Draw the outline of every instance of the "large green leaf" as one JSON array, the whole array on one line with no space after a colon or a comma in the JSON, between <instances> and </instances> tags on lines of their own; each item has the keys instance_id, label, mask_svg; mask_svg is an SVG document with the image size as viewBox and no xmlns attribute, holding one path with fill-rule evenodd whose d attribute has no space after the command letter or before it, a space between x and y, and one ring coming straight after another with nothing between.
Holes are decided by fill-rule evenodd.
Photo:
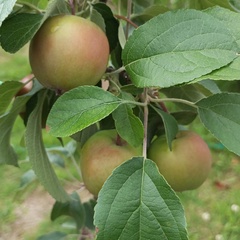
<instances>
[{"instance_id":1,"label":"large green leaf","mask_svg":"<svg viewBox=\"0 0 240 240\"><path fill-rule=\"evenodd\" d=\"M119 135L131 145L135 147L139 146L143 142L144 132L143 125L140 119L135 115L134 114L132 109L129 105L125 104L124 105L120 105L113 113L113 117L115 121L115 126L117 131Z\"/></svg>"},{"instance_id":2,"label":"large green leaf","mask_svg":"<svg viewBox=\"0 0 240 240\"><path fill-rule=\"evenodd\" d=\"M65 93L56 101L51 110L48 118L47 123L50 129L50 133L55 136L62 137L69 136L99 121L107 116L119 106L124 101L120 99L114 95L98 87L92 86L80 86Z\"/></svg>"},{"instance_id":3,"label":"large green leaf","mask_svg":"<svg viewBox=\"0 0 240 240\"><path fill-rule=\"evenodd\" d=\"M218 19L204 12L190 9L185 9L156 16L135 30L125 45L122 56L124 65L134 84L139 87L149 87L154 86L163 87L167 87L191 81L196 78L209 73L232 62L237 56L239 50L238 45L226 26L222 24Z\"/></svg>"},{"instance_id":4,"label":"large green leaf","mask_svg":"<svg viewBox=\"0 0 240 240\"><path fill-rule=\"evenodd\" d=\"M2 25L3 19L4 21L6 17L7 19L7 17L11 12L17 0L0 0L0 26Z\"/></svg>"},{"instance_id":5,"label":"large green leaf","mask_svg":"<svg viewBox=\"0 0 240 240\"><path fill-rule=\"evenodd\" d=\"M154 162L150 160L139 157L127 161L115 170L105 183L99 194L97 204L95 208L95 212L94 223L98 230L97 239L100 240L119 239L123 240L127 239L136 240L157 240L161 239L170 240L179 240L188 239L186 229L186 224L183 209L178 198L160 174Z\"/></svg>"},{"instance_id":6,"label":"large green leaf","mask_svg":"<svg viewBox=\"0 0 240 240\"><path fill-rule=\"evenodd\" d=\"M226 26L238 45L239 48L240 46L240 31L239 27L240 17L239 13L236 13L227 9L218 7L213 7L215 8L210 8L205 10L205 12L218 19L221 23L221 24ZM240 78L240 59L238 56L232 63L228 64L228 65L216 70L211 73L201 77L200 79L207 79L209 78L215 80L239 80Z\"/></svg>"},{"instance_id":7,"label":"large green leaf","mask_svg":"<svg viewBox=\"0 0 240 240\"><path fill-rule=\"evenodd\" d=\"M2 48L6 51L11 53L15 53L16 52L26 44L33 36L40 26L43 15L39 14L20 13L12 16L5 20L2 25L0 29L0 41Z\"/></svg>"},{"instance_id":8,"label":"large green leaf","mask_svg":"<svg viewBox=\"0 0 240 240\"><path fill-rule=\"evenodd\" d=\"M196 103L198 107L199 116L201 120L207 129L226 147L231 151L240 156L240 149L239 145L240 141L240 94L236 93L220 93L211 96L207 98L203 99Z\"/></svg>"},{"instance_id":9,"label":"large green leaf","mask_svg":"<svg viewBox=\"0 0 240 240\"><path fill-rule=\"evenodd\" d=\"M43 143L42 134L42 118L41 120L42 113L42 109L46 94L47 90L45 89L38 93L38 103L33 111L30 115L27 123L25 140L26 142L26 146L31 164L34 171L38 179L45 188L57 201L64 202L69 200L69 196L65 191L59 181L51 165L49 160Z\"/></svg>"}]
</instances>

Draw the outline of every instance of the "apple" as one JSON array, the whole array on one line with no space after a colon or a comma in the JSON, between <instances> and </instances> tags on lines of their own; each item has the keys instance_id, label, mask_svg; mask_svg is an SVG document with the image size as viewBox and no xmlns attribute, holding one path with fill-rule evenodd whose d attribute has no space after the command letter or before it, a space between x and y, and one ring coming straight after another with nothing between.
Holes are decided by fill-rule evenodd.
<instances>
[{"instance_id":1,"label":"apple","mask_svg":"<svg viewBox=\"0 0 240 240\"><path fill-rule=\"evenodd\" d=\"M21 96L28 93L29 92L30 92L33 86L33 81L31 80L35 77L34 76L33 74L30 74L26 76L22 79L20 81L23 85L23 86L18 92L16 95L17 96Z\"/></svg>"},{"instance_id":2,"label":"apple","mask_svg":"<svg viewBox=\"0 0 240 240\"><path fill-rule=\"evenodd\" d=\"M211 153L208 146L202 138L197 134L191 131L183 131L183 130L178 133L176 137L172 142L172 152L169 148L165 136L161 136L155 139L150 145L148 152L148 158L154 161L157 165L160 173L162 174L173 190L181 192L187 190L192 190L198 188L207 178L211 168L212 158Z\"/></svg>"},{"instance_id":3,"label":"apple","mask_svg":"<svg viewBox=\"0 0 240 240\"><path fill-rule=\"evenodd\" d=\"M127 160L128 160L135 156L142 156L142 145L136 148L131 146L127 142L120 138L115 129L110 130L101 130L96 133L89 138L83 146L81 150L80 159L80 166L82 174L82 179L86 187L93 195L97 196L104 183L111 174L113 170Z\"/></svg>"},{"instance_id":4,"label":"apple","mask_svg":"<svg viewBox=\"0 0 240 240\"><path fill-rule=\"evenodd\" d=\"M104 32L95 24L89 20L77 16L69 15L58 15L47 19L34 36L30 43L29 52L29 61L34 75L43 86L63 92L82 85L93 85L97 84L106 70L109 56L109 45L108 40Z\"/></svg>"}]
</instances>

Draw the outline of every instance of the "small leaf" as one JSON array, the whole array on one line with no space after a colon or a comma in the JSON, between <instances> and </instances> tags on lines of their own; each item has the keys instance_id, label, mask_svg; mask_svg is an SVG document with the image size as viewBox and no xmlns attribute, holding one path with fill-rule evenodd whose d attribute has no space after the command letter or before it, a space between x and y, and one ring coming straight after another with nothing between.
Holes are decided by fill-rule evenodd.
<instances>
[{"instance_id":1,"label":"small leaf","mask_svg":"<svg viewBox=\"0 0 240 240\"><path fill-rule=\"evenodd\" d=\"M172 240L180 240L187 239L186 224L183 209L178 198L160 174L154 162L150 160L139 157L140 158L134 158L126 162L114 170L113 174L108 178L100 192L95 210L94 223L98 230L97 240L121 239L142 240L157 240L161 239Z\"/></svg>"},{"instance_id":2,"label":"small leaf","mask_svg":"<svg viewBox=\"0 0 240 240\"><path fill-rule=\"evenodd\" d=\"M95 123L109 115L113 111L122 103L125 102L114 95L98 87L92 86L80 86L65 93L56 101L51 110L48 118L47 123L50 129L50 133L55 136L62 137L69 136Z\"/></svg>"},{"instance_id":3,"label":"small leaf","mask_svg":"<svg viewBox=\"0 0 240 240\"><path fill-rule=\"evenodd\" d=\"M194 111L182 110L184 111L171 112L171 115L175 118L178 123L178 124L183 125L188 125L197 117L197 113Z\"/></svg>"},{"instance_id":4,"label":"small leaf","mask_svg":"<svg viewBox=\"0 0 240 240\"><path fill-rule=\"evenodd\" d=\"M49 17L51 16L63 14L68 14L70 13L67 7L65 0L50 0L47 6L46 11L43 18L42 23Z\"/></svg>"},{"instance_id":5,"label":"small leaf","mask_svg":"<svg viewBox=\"0 0 240 240\"><path fill-rule=\"evenodd\" d=\"M115 126L117 131L121 138L122 138L128 142L131 146L137 147L143 142L144 132L143 125L140 119L135 115L134 114L132 109L129 105L125 104L124 105L120 105L113 113L113 118L115 121Z\"/></svg>"},{"instance_id":6,"label":"small leaf","mask_svg":"<svg viewBox=\"0 0 240 240\"><path fill-rule=\"evenodd\" d=\"M2 48L6 51L11 53L15 53L16 52L26 44L33 36L40 26L43 15L39 14L38 14L19 13L12 16L5 20L2 25L0 29L0 41Z\"/></svg>"},{"instance_id":7,"label":"small leaf","mask_svg":"<svg viewBox=\"0 0 240 240\"><path fill-rule=\"evenodd\" d=\"M54 232L52 232L41 236L36 239L38 240L66 240L66 238L67 234L62 232L56 231Z\"/></svg>"},{"instance_id":8,"label":"small leaf","mask_svg":"<svg viewBox=\"0 0 240 240\"><path fill-rule=\"evenodd\" d=\"M96 201L92 199L90 201L86 202L83 203L83 205L85 212L86 217L85 222L85 226L90 229L93 230L95 229L95 227L93 223L94 213L94 208L96 204Z\"/></svg>"},{"instance_id":9,"label":"small leaf","mask_svg":"<svg viewBox=\"0 0 240 240\"><path fill-rule=\"evenodd\" d=\"M13 148L10 143L11 134L13 127L13 126L18 115L21 111L23 107L29 99L31 95L23 95L25 96L17 97L15 100L12 107L8 113L0 117L0 133L1 131L0 138L0 164L7 164L17 166L17 156Z\"/></svg>"},{"instance_id":10,"label":"small leaf","mask_svg":"<svg viewBox=\"0 0 240 240\"><path fill-rule=\"evenodd\" d=\"M213 94L220 93L221 93L221 91L215 81L209 80L204 80L202 81L197 82L199 83L194 84L195 88L199 90L201 92L206 96L209 96Z\"/></svg>"},{"instance_id":11,"label":"small leaf","mask_svg":"<svg viewBox=\"0 0 240 240\"><path fill-rule=\"evenodd\" d=\"M1 27L2 23L7 17L11 12L14 6L17 1L18 0L0 0L0 25Z\"/></svg>"},{"instance_id":12,"label":"small leaf","mask_svg":"<svg viewBox=\"0 0 240 240\"><path fill-rule=\"evenodd\" d=\"M8 107L14 97L18 91L22 88L23 84L19 82L15 81L7 81L0 85L0 115L2 115Z\"/></svg>"},{"instance_id":13,"label":"small leaf","mask_svg":"<svg viewBox=\"0 0 240 240\"><path fill-rule=\"evenodd\" d=\"M51 165L46 152L43 142L41 129L42 125L42 118L41 120L42 113L42 109L44 101L46 96L45 96L48 90L44 89L38 93L38 98L39 100L35 108L30 115L27 123L25 140L26 142L26 146L31 164L34 171L38 179L45 188L57 201L64 202L69 200L69 197L61 185Z\"/></svg>"},{"instance_id":14,"label":"small leaf","mask_svg":"<svg viewBox=\"0 0 240 240\"><path fill-rule=\"evenodd\" d=\"M211 96L207 98L203 99L196 103L198 107L199 116L201 120L207 129L227 148L231 151L240 156L240 150L239 146L240 138L240 94L236 93L220 93Z\"/></svg>"},{"instance_id":15,"label":"small leaf","mask_svg":"<svg viewBox=\"0 0 240 240\"><path fill-rule=\"evenodd\" d=\"M162 120L164 124L165 132L167 140L168 145L170 150L172 149L171 144L174 138L175 138L178 131L178 124L174 117L168 113L165 112L151 105L151 106L157 113L162 119Z\"/></svg>"},{"instance_id":16,"label":"small leaf","mask_svg":"<svg viewBox=\"0 0 240 240\"><path fill-rule=\"evenodd\" d=\"M209 14L191 9L183 9L173 12L169 12L156 16L135 30L128 40L123 51L122 57L126 70L130 76L133 83L139 87L149 87L156 86L164 88L191 81L209 73L232 62L237 56L239 49L238 45L226 26L222 24L219 20Z\"/></svg>"},{"instance_id":17,"label":"small leaf","mask_svg":"<svg viewBox=\"0 0 240 240\"><path fill-rule=\"evenodd\" d=\"M51 220L53 221L59 217L63 215L69 216L73 218L76 222L77 226L78 231L79 230L83 227L85 220L85 213L84 208L77 193L75 192L73 192L69 201L67 202L55 202L51 214Z\"/></svg>"}]
</instances>

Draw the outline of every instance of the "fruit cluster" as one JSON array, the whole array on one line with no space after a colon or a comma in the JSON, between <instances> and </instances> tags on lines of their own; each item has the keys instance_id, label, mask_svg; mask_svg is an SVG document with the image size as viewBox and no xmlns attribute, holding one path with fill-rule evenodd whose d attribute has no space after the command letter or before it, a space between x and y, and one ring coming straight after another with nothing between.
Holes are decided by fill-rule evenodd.
<instances>
[{"instance_id":1,"label":"fruit cluster","mask_svg":"<svg viewBox=\"0 0 240 240\"><path fill-rule=\"evenodd\" d=\"M55 90L62 93L78 86L85 85L96 85L104 74L108 63L109 51L109 45L108 40L104 32L96 25L90 21L77 16L65 15L59 15L48 19L42 26L31 41L29 55L30 62L33 73L39 82L44 86ZM160 172L175 191L182 191L194 189L200 186L206 179L211 167L211 154L207 145L200 136L193 132L189 131L179 131L172 143L172 149L170 150L165 136L155 137L148 148L148 158L155 162ZM109 130L100 130L89 138L82 148L81 153L80 165L82 173L83 180L87 188L93 195L97 196L106 179L110 176L113 170L124 162L135 156L141 156L143 151L142 146L134 147L127 142L121 139L115 129Z\"/></svg>"}]
</instances>

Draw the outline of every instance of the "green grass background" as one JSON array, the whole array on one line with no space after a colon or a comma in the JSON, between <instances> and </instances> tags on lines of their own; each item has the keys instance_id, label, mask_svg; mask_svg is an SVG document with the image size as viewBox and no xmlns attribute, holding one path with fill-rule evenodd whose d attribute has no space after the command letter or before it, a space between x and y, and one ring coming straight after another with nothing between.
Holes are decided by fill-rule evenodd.
<instances>
[{"instance_id":1,"label":"green grass background","mask_svg":"<svg viewBox=\"0 0 240 240\"><path fill-rule=\"evenodd\" d=\"M189 240L240 240L240 158L234 154L230 153L209 134L203 127L197 118L190 127L204 138L211 148L213 155L213 167L208 179L199 189L178 194L184 207L188 226ZM21 189L20 186L23 174L30 169L30 165L28 161L23 139L24 135L24 125L19 117L14 127L11 141L19 156L20 168L4 165L0 166L1 185L0 190L0 239L3 240L1 237L12 231L19 217L16 213L19 207L28 199L36 194L36 198L41 195L45 196L44 190L36 181L28 187ZM28 61L28 48L26 46L16 54L12 55L0 50L0 81L19 80L30 73L30 67ZM21 234L17 239L27 239L25 240L35 239L42 234L57 230L72 231L70 227L62 224L67 220L64 217L54 222L50 222L49 211L34 228ZM56 167L57 173L66 185L70 186L71 182L77 189L78 185L76 169L69 163L71 174ZM44 141L47 147L55 146L59 145L59 142L44 132ZM39 204L45 204L44 198L38 205ZM77 239L74 234L72 239Z\"/></svg>"}]
</instances>

